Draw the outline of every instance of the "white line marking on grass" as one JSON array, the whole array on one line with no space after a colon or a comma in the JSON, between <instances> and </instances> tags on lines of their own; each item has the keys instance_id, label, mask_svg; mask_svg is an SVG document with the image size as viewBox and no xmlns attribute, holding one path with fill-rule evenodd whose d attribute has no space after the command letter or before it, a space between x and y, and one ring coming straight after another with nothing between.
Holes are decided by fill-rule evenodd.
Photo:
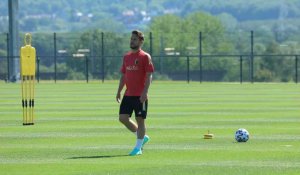
<instances>
[{"instance_id":1,"label":"white line marking on grass","mask_svg":"<svg viewBox=\"0 0 300 175\"><path fill-rule=\"evenodd\" d=\"M288 147L292 147L294 145L282 145L280 146Z\"/></svg>"}]
</instances>

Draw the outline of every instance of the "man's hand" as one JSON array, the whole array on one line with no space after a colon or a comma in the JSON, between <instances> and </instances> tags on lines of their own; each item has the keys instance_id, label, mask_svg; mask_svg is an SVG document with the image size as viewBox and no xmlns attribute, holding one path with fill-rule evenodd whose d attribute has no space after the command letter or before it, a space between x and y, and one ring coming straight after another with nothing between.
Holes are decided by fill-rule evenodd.
<instances>
[{"instance_id":1,"label":"man's hand","mask_svg":"<svg viewBox=\"0 0 300 175\"><path fill-rule=\"evenodd\" d=\"M146 77L147 77L146 80L144 89L140 97L140 102L143 103L148 99L148 90L152 80L152 72L147 72Z\"/></svg>"},{"instance_id":2,"label":"man's hand","mask_svg":"<svg viewBox=\"0 0 300 175\"><path fill-rule=\"evenodd\" d=\"M116 100L119 104L121 101L121 92L125 84L124 81L124 74L122 74L121 78L120 78L118 90L117 91Z\"/></svg>"},{"instance_id":3,"label":"man's hand","mask_svg":"<svg viewBox=\"0 0 300 175\"><path fill-rule=\"evenodd\" d=\"M143 92L140 97L140 102L143 103L148 99L148 97L147 93L145 93Z\"/></svg>"},{"instance_id":4,"label":"man's hand","mask_svg":"<svg viewBox=\"0 0 300 175\"><path fill-rule=\"evenodd\" d=\"M119 104L121 101L121 93L117 93L116 98L116 100Z\"/></svg>"}]
</instances>

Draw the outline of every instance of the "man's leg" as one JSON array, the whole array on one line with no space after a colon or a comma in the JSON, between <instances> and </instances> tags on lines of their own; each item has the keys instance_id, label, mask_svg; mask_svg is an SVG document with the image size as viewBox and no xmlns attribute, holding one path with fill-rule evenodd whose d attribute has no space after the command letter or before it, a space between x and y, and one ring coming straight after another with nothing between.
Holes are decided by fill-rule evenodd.
<instances>
[{"instance_id":1,"label":"man's leg","mask_svg":"<svg viewBox=\"0 0 300 175\"><path fill-rule=\"evenodd\" d=\"M145 121L147 114L147 102L143 103L140 103L139 98L137 98L134 107L135 105L134 111L135 111L137 126L137 138L136 145L130 154L131 155L137 155L142 154L142 149L143 145L149 141L149 137L146 135L145 134L146 132Z\"/></svg>"},{"instance_id":2,"label":"man's leg","mask_svg":"<svg viewBox=\"0 0 300 175\"><path fill-rule=\"evenodd\" d=\"M145 123L143 118L141 117L136 117L137 125L138 123L137 134L137 138L136 145L132 151L129 155L133 156L142 154L142 148L144 140L145 132L146 128L145 130Z\"/></svg>"},{"instance_id":3,"label":"man's leg","mask_svg":"<svg viewBox=\"0 0 300 175\"><path fill-rule=\"evenodd\" d=\"M141 117L136 117L137 125L138 125L137 132L137 138L140 139L144 139L144 138L146 131L145 123L145 119L144 119Z\"/></svg>"},{"instance_id":4,"label":"man's leg","mask_svg":"<svg viewBox=\"0 0 300 175\"><path fill-rule=\"evenodd\" d=\"M132 132L137 132L138 128L137 124L131 120L130 116L127 114L120 114L119 117L119 121L127 127L125 128L127 128Z\"/></svg>"}]
</instances>

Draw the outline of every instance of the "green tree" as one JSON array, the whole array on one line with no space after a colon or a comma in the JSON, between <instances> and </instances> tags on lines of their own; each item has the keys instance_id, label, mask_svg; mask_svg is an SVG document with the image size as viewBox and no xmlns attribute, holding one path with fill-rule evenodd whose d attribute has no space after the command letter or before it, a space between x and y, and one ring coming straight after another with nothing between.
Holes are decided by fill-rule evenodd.
<instances>
[{"instance_id":1,"label":"green tree","mask_svg":"<svg viewBox=\"0 0 300 175\"><path fill-rule=\"evenodd\" d=\"M184 18L179 17L174 15L166 15L159 17L155 18L148 29L154 33L155 43L154 41L155 54L164 54L164 48L174 48L176 53L177 51L181 55L192 55L190 54L198 55L199 45L199 32L202 31L202 49L204 54L214 54L227 53L235 49L231 43L227 43L224 34L224 28L221 23L217 18L205 13L198 12L189 15ZM175 56L172 58L163 58L163 64L168 66L164 66L164 71L181 71L186 69L186 57L179 56ZM218 59L205 59L205 63L203 61L204 69L209 70L216 70L220 71L224 70L229 69L228 65L232 64L233 60L231 59L224 59L220 58ZM199 62L195 61L191 61L190 69L197 70L199 69ZM158 65L161 66L157 59L153 61ZM194 48L193 52L187 48Z\"/></svg>"},{"instance_id":2,"label":"green tree","mask_svg":"<svg viewBox=\"0 0 300 175\"><path fill-rule=\"evenodd\" d=\"M88 49L91 51L87 54L90 64L90 69L93 74L100 74L102 71L102 63L104 62L105 73L107 77L108 76L114 75L119 73L119 69L122 62L122 57L126 51L128 47L129 41L129 37L125 37L121 35L117 35L116 33L110 33L106 32L102 34L102 31L98 29L96 30L88 31L83 33L78 40L73 43L71 50L72 53L76 53L80 49ZM67 65L72 71L79 72L85 72L85 58L78 59L73 58L67 60ZM104 46L102 48L102 39L102 35L103 35ZM104 53L104 57L102 59L102 49L103 48Z\"/></svg>"},{"instance_id":3,"label":"green tree","mask_svg":"<svg viewBox=\"0 0 300 175\"><path fill-rule=\"evenodd\" d=\"M289 81L293 79L294 62L294 58L284 57L264 56L262 58L257 60L256 67L256 73L255 77L256 81ZM268 55L272 54L276 55L281 54L280 50L280 46L277 42L273 41L268 44L264 54Z\"/></svg>"}]
</instances>

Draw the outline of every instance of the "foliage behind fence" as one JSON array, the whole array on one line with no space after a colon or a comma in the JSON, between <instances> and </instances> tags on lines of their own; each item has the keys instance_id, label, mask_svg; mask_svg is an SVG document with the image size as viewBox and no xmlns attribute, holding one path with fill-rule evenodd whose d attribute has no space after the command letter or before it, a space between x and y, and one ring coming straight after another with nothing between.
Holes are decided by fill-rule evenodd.
<instances>
[{"instance_id":1,"label":"foliage behind fence","mask_svg":"<svg viewBox=\"0 0 300 175\"><path fill-rule=\"evenodd\" d=\"M246 81L251 82L255 81L280 82L298 81L298 64L299 46L298 41L290 40L283 43L278 43L268 38L267 33L264 38L262 32L230 32L220 35L212 35L208 33L191 33L187 32L177 33L166 33L152 32L150 33L145 33L146 38L143 49L151 54L156 70L154 78L159 79L184 80L191 81ZM130 34L104 33L98 30L95 30L82 33L34 33L32 45L37 49L37 78L40 80L93 80L118 79L120 75L119 70L122 61L122 57L129 49ZM7 34L0 34L0 79L5 80L8 76L8 59L19 59L19 56L11 58L7 57ZM22 38L19 39L21 44Z\"/></svg>"}]
</instances>

